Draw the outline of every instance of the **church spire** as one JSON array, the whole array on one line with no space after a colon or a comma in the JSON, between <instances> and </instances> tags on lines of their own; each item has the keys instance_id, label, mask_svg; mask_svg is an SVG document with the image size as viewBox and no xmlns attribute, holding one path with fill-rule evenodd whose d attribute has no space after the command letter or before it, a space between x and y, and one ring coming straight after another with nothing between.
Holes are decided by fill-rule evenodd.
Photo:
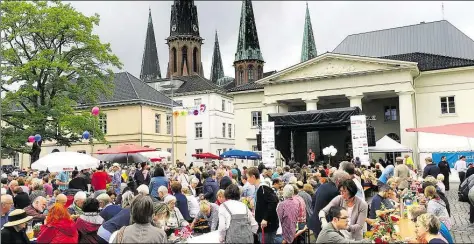
<instances>
[{"instance_id":1,"label":"church spire","mask_svg":"<svg viewBox=\"0 0 474 244\"><path fill-rule=\"evenodd\" d=\"M235 80L237 86L258 80L263 78L263 72L264 60L261 53L258 37L251 0L243 0L242 5L240 24L237 48L235 55L234 67L235 69Z\"/></svg>"},{"instance_id":2,"label":"church spire","mask_svg":"<svg viewBox=\"0 0 474 244\"><path fill-rule=\"evenodd\" d=\"M255 21L252 4L251 0L243 0L242 4L240 24L237 49L235 56L235 62L245 60L257 60L264 61L261 53Z\"/></svg>"},{"instance_id":3,"label":"church spire","mask_svg":"<svg viewBox=\"0 0 474 244\"><path fill-rule=\"evenodd\" d=\"M301 62L305 62L306 61L316 57L317 56L317 52L315 43L314 38L312 27L309 10L308 3L306 3L306 12L304 28L303 41L302 45L301 58Z\"/></svg>"},{"instance_id":4,"label":"church spire","mask_svg":"<svg viewBox=\"0 0 474 244\"><path fill-rule=\"evenodd\" d=\"M159 62L157 49L156 44L154 30L151 13L151 9L149 9L148 23L146 35L144 51L143 55L142 62L140 77L144 81L152 81L157 79L161 79L161 74Z\"/></svg>"},{"instance_id":5,"label":"church spire","mask_svg":"<svg viewBox=\"0 0 474 244\"><path fill-rule=\"evenodd\" d=\"M217 31L216 29L215 38L214 49L212 59L211 69L210 80L215 83L217 83L217 80L223 77L224 77L224 72L223 68L221 55L218 38Z\"/></svg>"}]
</instances>

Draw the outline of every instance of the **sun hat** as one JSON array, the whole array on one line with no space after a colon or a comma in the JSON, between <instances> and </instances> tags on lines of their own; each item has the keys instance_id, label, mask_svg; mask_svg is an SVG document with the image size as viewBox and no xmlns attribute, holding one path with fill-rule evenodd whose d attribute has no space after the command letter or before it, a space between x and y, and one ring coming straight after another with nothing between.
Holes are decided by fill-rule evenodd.
<instances>
[{"instance_id":1,"label":"sun hat","mask_svg":"<svg viewBox=\"0 0 474 244\"><path fill-rule=\"evenodd\" d=\"M112 163L114 164L111 166L116 167L120 167L120 164L116 163Z\"/></svg>"},{"instance_id":2,"label":"sun hat","mask_svg":"<svg viewBox=\"0 0 474 244\"><path fill-rule=\"evenodd\" d=\"M30 216L27 216L26 212L22 209L17 209L10 212L10 214L8 216L8 222L4 224L4 227L10 227L18 225L25 223L29 221L34 217Z\"/></svg>"}]
</instances>

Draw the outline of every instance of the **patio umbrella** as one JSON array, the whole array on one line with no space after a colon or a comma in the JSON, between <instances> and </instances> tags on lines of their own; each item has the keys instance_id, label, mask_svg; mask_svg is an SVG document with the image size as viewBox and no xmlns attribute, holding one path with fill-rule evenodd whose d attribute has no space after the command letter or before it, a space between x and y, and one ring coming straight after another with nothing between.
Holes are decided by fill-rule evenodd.
<instances>
[{"instance_id":1,"label":"patio umbrella","mask_svg":"<svg viewBox=\"0 0 474 244\"><path fill-rule=\"evenodd\" d=\"M51 172L73 171L76 166L78 170L93 168L98 168L100 161L98 159L86 154L74 152L55 152L47 155L34 162L31 166L32 169L43 171L47 169Z\"/></svg>"},{"instance_id":2,"label":"patio umbrella","mask_svg":"<svg viewBox=\"0 0 474 244\"><path fill-rule=\"evenodd\" d=\"M156 149L145 147L139 146L132 144L123 144L125 145L121 145L114 147L113 147L95 152L95 154L124 154L122 153L128 154L144 152L152 151L156 151Z\"/></svg>"},{"instance_id":3,"label":"patio umbrella","mask_svg":"<svg viewBox=\"0 0 474 244\"><path fill-rule=\"evenodd\" d=\"M422 132L436 134L442 134L460 136L465 137L469 137L473 138L474 136L474 123L458 123L456 124L450 124L439 126L434 126L418 128L410 128L405 130L408 132Z\"/></svg>"},{"instance_id":4,"label":"patio umbrella","mask_svg":"<svg viewBox=\"0 0 474 244\"><path fill-rule=\"evenodd\" d=\"M207 152L208 153L192 154L192 157L194 157L198 159L220 159L220 157L211 153Z\"/></svg>"},{"instance_id":5,"label":"patio umbrella","mask_svg":"<svg viewBox=\"0 0 474 244\"><path fill-rule=\"evenodd\" d=\"M224 158L228 158L247 159L260 159L260 155L257 154L257 153L249 151L235 150L230 150L220 155L220 157Z\"/></svg>"},{"instance_id":6,"label":"patio umbrella","mask_svg":"<svg viewBox=\"0 0 474 244\"><path fill-rule=\"evenodd\" d=\"M96 157L102 161L112 162L121 163L139 163L148 161L148 158L142 155L137 153L132 153L134 154L105 154L99 155Z\"/></svg>"}]
</instances>

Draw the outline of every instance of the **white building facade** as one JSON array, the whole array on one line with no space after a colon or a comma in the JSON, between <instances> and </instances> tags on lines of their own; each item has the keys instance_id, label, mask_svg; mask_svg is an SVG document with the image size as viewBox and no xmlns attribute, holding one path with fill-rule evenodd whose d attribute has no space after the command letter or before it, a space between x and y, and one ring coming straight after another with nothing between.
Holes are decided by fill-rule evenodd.
<instances>
[{"instance_id":1,"label":"white building facade","mask_svg":"<svg viewBox=\"0 0 474 244\"><path fill-rule=\"evenodd\" d=\"M229 90L229 94L234 96L235 121L237 133L235 139L237 149L252 150L257 144L258 125L268 120L268 115L292 112L353 107L359 107L366 116L376 117L370 123L375 129L375 141L386 135L413 149L415 159L420 160L419 154L443 149L448 152L453 145L444 145L441 140L433 149L426 149L433 138L427 139L420 138L419 134L405 131L409 128L422 127L474 121L471 98L474 94L474 41L460 31L447 21L434 22L358 34L348 36L332 53L325 53L307 61L295 65L252 83L245 84ZM320 130L317 144L307 144L308 148L295 148L295 153L304 155L310 147L319 156L322 148L333 144L338 150L338 160L344 160L347 152L351 149L351 138L347 130ZM452 151L471 150L468 145L462 148L458 146ZM374 160L384 155L372 155ZM397 36L397 40L393 40L392 36Z\"/></svg>"},{"instance_id":2,"label":"white building facade","mask_svg":"<svg viewBox=\"0 0 474 244\"><path fill-rule=\"evenodd\" d=\"M214 154L219 155L226 151L235 148L235 130L233 106L233 98L224 94L214 93L202 94L183 96L178 96L174 97L175 101L182 104L182 106L174 109L179 111L184 108L200 107L198 106L203 103L206 107L205 111L197 115L186 115L186 121L187 144L186 146L186 163L189 163L196 159L192 157L192 154L208 152Z\"/></svg>"}]
</instances>

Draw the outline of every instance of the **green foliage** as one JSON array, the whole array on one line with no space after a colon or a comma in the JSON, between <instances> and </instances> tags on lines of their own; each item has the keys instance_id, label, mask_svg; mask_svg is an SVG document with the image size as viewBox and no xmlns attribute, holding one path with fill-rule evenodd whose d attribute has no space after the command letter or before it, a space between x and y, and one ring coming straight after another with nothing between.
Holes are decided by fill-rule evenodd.
<instances>
[{"instance_id":1,"label":"green foliage","mask_svg":"<svg viewBox=\"0 0 474 244\"><path fill-rule=\"evenodd\" d=\"M53 140L59 145L67 145L80 140L84 130L89 130L96 140L103 140L103 136L100 132L98 120L90 115L90 110L82 112L76 110L76 106L87 104L92 107L98 100L100 96L110 96L113 89L113 67L121 68L121 61L113 54L109 43L101 43L99 36L93 33L93 28L99 24L99 15L88 17L74 9L70 4L64 4L59 1L5 1L1 4L2 18L0 25L1 36L1 51L3 63L1 67L2 77L2 91L5 95L2 104L2 147L7 153L18 152L28 153L32 149L26 145L28 135L41 134L44 141Z\"/></svg>"}]
</instances>

